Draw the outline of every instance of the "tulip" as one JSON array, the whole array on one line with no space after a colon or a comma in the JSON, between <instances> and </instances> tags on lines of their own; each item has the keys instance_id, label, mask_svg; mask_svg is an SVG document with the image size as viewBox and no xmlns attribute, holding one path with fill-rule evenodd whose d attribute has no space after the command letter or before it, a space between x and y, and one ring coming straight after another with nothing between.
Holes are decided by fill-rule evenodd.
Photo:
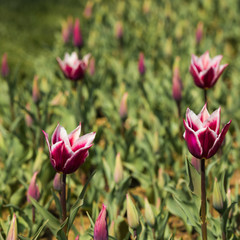
<instances>
[{"instance_id":1,"label":"tulip","mask_svg":"<svg viewBox=\"0 0 240 240\"><path fill-rule=\"evenodd\" d=\"M115 26L115 34L116 38L120 40L121 38L122 40L123 34L123 27L122 22L118 21Z\"/></svg>"},{"instance_id":2,"label":"tulip","mask_svg":"<svg viewBox=\"0 0 240 240\"><path fill-rule=\"evenodd\" d=\"M92 132L79 137L81 130L81 124L74 130L68 135L64 127L63 127L58 124L52 136L51 143L51 147L48 138L48 134L43 131L48 147L50 155L50 160L52 165L57 172L61 172L65 174L69 174L75 172L85 161L89 154L88 149L93 145L92 143L95 137L96 132Z\"/></svg>"},{"instance_id":3,"label":"tulip","mask_svg":"<svg viewBox=\"0 0 240 240\"><path fill-rule=\"evenodd\" d=\"M189 70L193 77L194 81L197 86L201 88L206 89L213 87L216 82L223 72L228 65L229 64L220 65L220 62L223 56L219 55L217 56L212 59L209 57L209 53L207 50L202 56L198 57L194 55L192 55L190 68Z\"/></svg>"},{"instance_id":4,"label":"tulip","mask_svg":"<svg viewBox=\"0 0 240 240\"><path fill-rule=\"evenodd\" d=\"M185 129L184 137L186 141L189 150L192 155L197 158L202 159L208 159L214 155L220 147L228 130L230 126L231 120L225 125L220 134L219 135L220 125L220 107L216 110L210 115L205 104L200 113L197 115L192 111L188 108L186 112L186 122L184 119L183 121Z\"/></svg>"},{"instance_id":5,"label":"tulip","mask_svg":"<svg viewBox=\"0 0 240 240\"><path fill-rule=\"evenodd\" d=\"M3 54L2 58L1 73L3 78L6 78L9 74L9 70L7 58L7 53L4 53L4 56Z\"/></svg>"},{"instance_id":6,"label":"tulip","mask_svg":"<svg viewBox=\"0 0 240 240\"><path fill-rule=\"evenodd\" d=\"M146 70L144 60L144 54L142 53L139 54L138 68L140 75L144 75Z\"/></svg>"},{"instance_id":7,"label":"tulip","mask_svg":"<svg viewBox=\"0 0 240 240\"><path fill-rule=\"evenodd\" d=\"M75 240L79 240L79 235L77 235L77 238L76 236Z\"/></svg>"},{"instance_id":8,"label":"tulip","mask_svg":"<svg viewBox=\"0 0 240 240\"><path fill-rule=\"evenodd\" d=\"M223 213L226 207L226 203L225 199L226 199L225 195L225 191L223 194L223 189L221 189L217 180L217 178L215 178L215 180L213 188L213 207L221 214Z\"/></svg>"},{"instance_id":9,"label":"tulip","mask_svg":"<svg viewBox=\"0 0 240 240\"><path fill-rule=\"evenodd\" d=\"M64 60L61 60L58 56L57 60L61 69L64 74L66 78L76 81L84 78L84 75L88 65L89 57L90 59L90 54L85 55L82 60L80 58L79 60L76 52L73 52L70 56L67 52L65 55Z\"/></svg>"},{"instance_id":10,"label":"tulip","mask_svg":"<svg viewBox=\"0 0 240 240\"><path fill-rule=\"evenodd\" d=\"M53 187L55 190L60 192L61 190L61 174L57 173L56 172L53 182Z\"/></svg>"},{"instance_id":11,"label":"tulip","mask_svg":"<svg viewBox=\"0 0 240 240\"><path fill-rule=\"evenodd\" d=\"M31 116L27 111L25 114L25 121L28 127L31 127L33 123L33 120ZM29 103L26 104L26 108L29 112L31 109L31 107Z\"/></svg>"},{"instance_id":12,"label":"tulip","mask_svg":"<svg viewBox=\"0 0 240 240\"><path fill-rule=\"evenodd\" d=\"M136 230L138 227L140 223L139 222L139 218L137 210L128 194L126 195L127 201L127 216L128 224L132 229Z\"/></svg>"},{"instance_id":13,"label":"tulip","mask_svg":"<svg viewBox=\"0 0 240 240\"><path fill-rule=\"evenodd\" d=\"M84 10L84 14L85 18L89 19L92 15L92 11L93 3L89 1L88 1Z\"/></svg>"},{"instance_id":14,"label":"tulip","mask_svg":"<svg viewBox=\"0 0 240 240\"><path fill-rule=\"evenodd\" d=\"M178 103L181 101L182 97L182 87L183 89L182 82L180 77L179 64L180 59L178 56L175 61L175 64L173 70L173 74L172 83L173 81L172 90L172 95L175 101Z\"/></svg>"},{"instance_id":15,"label":"tulip","mask_svg":"<svg viewBox=\"0 0 240 240\"><path fill-rule=\"evenodd\" d=\"M123 180L123 167L120 155L120 153L118 153L116 157L115 167L114 172L114 178L116 184L117 182L117 184Z\"/></svg>"},{"instance_id":16,"label":"tulip","mask_svg":"<svg viewBox=\"0 0 240 240\"><path fill-rule=\"evenodd\" d=\"M95 223L94 230L94 240L108 240L108 234L107 217L107 212L106 207L103 203L102 209Z\"/></svg>"},{"instance_id":17,"label":"tulip","mask_svg":"<svg viewBox=\"0 0 240 240\"><path fill-rule=\"evenodd\" d=\"M38 174L38 171L36 171L33 175L28 189L27 194L27 200L30 204L31 203L30 198L31 197L36 200L38 200L40 198L40 194L39 189L36 183L36 178Z\"/></svg>"},{"instance_id":18,"label":"tulip","mask_svg":"<svg viewBox=\"0 0 240 240\"><path fill-rule=\"evenodd\" d=\"M89 64L89 73L92 77L95 73L95 59L93 58L91 58Z\"/></svg>"},{"instance_id":19,"label":"tulip","mask_svg":"<svg viewBox=\"0 0 240 240\"><path fill-rule=\"evenodd\" d=\"M38 76L36 76L38 75L34 76L33 84L32 93L32 98L35 103L38 104L40 100L40 92L38 84Z\"/></svg>"},{"instance_id":20,"label":"tulip","mask_svg":"<svg viewBox=\"0 0 240 240\"><path fill-rule=\"evenodd\" d=\"M77 18L75 22L74 28L73 31L73 40L74 46L78 47L78 48L82 47L83 43L82 34L81 36L80 22L78 18Z\"/></svg>"},{"instance_id":21,"label":"tulip","mask_svg":"<svg viewBox=\"0 0 240 240\"><path fill-rule=\"evenodd\" d=\"M18 238L17 223L17 219L15 214L14 212L13 216L10 226L6 240L17 240Z\"/></svg>"},{"instance_id":22,"label":"tulip","mask_svg":"<svg viewBox=\"0 0 240 240\"><path fill-rule=\"evenodd\" d=\"M145 197L144 201L145 203L145 216L146 220L150 227L154 227L155 223L155 218L150 204L147 198Z\"/></svg>"},{"instance_id":23,"label":"tulip","mask_svg":"<svg viewBox=\"0 0 240 240\"><path fill-rule=\"evenodd\" d=\"M67 20L68 21L64 21L62 25L62 37L63 41L65 44L69 42L71 34L72 34L73 30L73 19L70 15Z\"/></svg>"},{"instance_id":24,"label":"tulip","mask_svg":"<svg viewBox=\"0 0 240 240\"><path fill-rule=\"evenodd\" d=\"M127 102L128 94L129 93L125 92L121 100L119 112L120 116L123 122L124 121L125 121L127 117L128 113L127 106Z\"/></svg>"},{"instance_id":25,"label":"tulip","mask_svg":"<svg viewBox=\"0 0 240 240\"><path fill-rule=\"evenodd\" d=\"M201 40L202 40L203 30L203 22L199 22L197 26L196 33L196 43L199 44L200 44Z\"/></svg>"},{"instance_id":26,"label":"tulip","mask_svg":"<svg viewBox=\"0 0 240 240\"><path fill-rule=\"evenodd\" d=\"M164 173L164 172L163 168L159 168L158 171L158 182L157 180L158 186L161 188L159 189L163 189L165 184Z\"/></svg>"}]
</instances>

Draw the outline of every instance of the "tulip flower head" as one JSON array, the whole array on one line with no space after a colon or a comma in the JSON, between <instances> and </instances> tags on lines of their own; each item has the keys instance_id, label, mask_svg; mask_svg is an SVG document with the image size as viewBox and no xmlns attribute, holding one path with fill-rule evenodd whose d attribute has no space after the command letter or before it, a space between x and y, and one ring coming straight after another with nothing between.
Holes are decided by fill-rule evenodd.
<instances>
[{"instance_id":1,"label":"tulip flower head","mask_svg":"<svg viewBox=\"0 0 240 240\"><path fill-rule=\"evenodd\" d=\"M173 69L173 73L172 84L173 82L172 89L172 95L174 99L176 102L180 102L182 98L182 87L183 89L182 82L180 76L179 63L180 59L178 56L176 59L176 63Z\"/></svg>"},{"instance_id":2,"label":"tulip flower head","mask_svg":"<svg viewBox=\"0 0 240 240\"><path fill-rule=\"evenodd\" d=\"M207 50L202 56L198 57L194 55L192 55L190 68L189 70L193 77L194 81L197 86L201 88L206 89L213 87L225 69L228 65L229 64L220 65L220 62L223 56L219 55L211 59Z\"/></svg>"},{"instance_id":3,"label":"tulip flower head","mask_svg":"<svg viewBox=\"0 0 240 240\"><path fill-rule=\"evenodd\" d=\"M127 202L127 218L128 224L131 228L135 230L136 229L137 229L140 223L139 220L139 218L137 210L131 199L131 197L127 195L126 194Z\"/></svg>"},{"instance_id":4,"label":"tulip flower head","mask_svg":"<svg viewBox=\"0 0 240 240\"><path fill-rule=\"evenodd\" d=\"M6 240L17 240L18 238L17 222L17 219L15 214L14 212L13 216L10 226Z\"/></svg>"},{"instance_id":5,"label":"tulip flower head","mask_svg":"<svg viewBox=\"0 0 240 240\"><path fill-rule=\"evenodd\" d=\"M118 21L115 26L115 35L117 39L121 40L123 37L123 25L121 21Z\"/></svg>"},{"instance_id":6,"label":"tulip flower head","mask_svg":"<svg viewBox=\"0 0 240 240\"><path fill-rule=\"evenodd\" d=\"M121 159L120 153L117 153L115 165L114 174L114 180L116 184L117 182L117 184L123 180L123 167Z\"/></svg>"},{"instance_id":7,"label":"tulip flower head","mask_svg":"<svg viewBox=\"0 0 240 240\"><path fill-rule=\"evenodd\" d=\"M38 200L40 198L40 194L39 189L36 183L36 178L38 174L38 172L36 172L34 173L29 186L27 193L27 200L30 204L31 203L30 198L31 197L36 200Z\"/></svg>"},{"instance_id":8,"label":"tulip flower head","mask_svg":"<svg viewBox=\"0 0 240 240\"><path fill-rule=\"evenodd\" d=\"M73 52L70 56L67 52L65 55L64 60L61 60L58 56L57 60L61 69L65 76L67 78L71 80L76 81L84 78L84 76L86 69L87 69L90 56L90 54L85 55L82 60L80 58L79 60L76 52Z\"/></svg>"},{"instance_id":9,"label":"tulip flower head","mask_svg":"<svg viewBox=\"0 0 240 240\"><path fill-rule=\"evenodd\" d=\"M60 193L61 189L61 174L57 172L55 175L53 182L53 186L54 190L59 191Z\"/></svg>"},{"instance_id":10,"label":"tulip flower head","mask_svg":"<svg viewBox=\"0 0 240 240\"><path fill-rule=\"evenodd\" d=\"M223 185L221 188L217 180L217 178L215 178L213 189L213 205L214 209L215 209L221 214L223 213L225 209L227 204L226 199L225 192L222 191L224 191L223 189Z\"/></svg>"},{"instance_id":11,"label":"tulip flower head","mask_svg":"<svg viewBox=\"0 0 240 240\"><path fill-rule=\"evenodd\" d=\"M120 116L123 122L124 121L125 121L127 117L128 113L127 101L128 97L128 92L125 92L121 100L119 112Z\"/></svg>"},{"instance_id":12,"label":"tulip flower head","mask_svg":"<svg viewBox=\"0 0 240 240\"><path fill-rule=\"evenodd\" d=\"M95 73L95 60L93 57L90 59L89 66L89 73L92 77Z\"/></svg>"},{"instance_id":13,"label":"tulip flower head","mask_svg":"<svg viewBox=\"0 0 240 240\"><path fill-rule=\"evenodd\" d=\"M78 47L78 48L82 47L83 43L82 35L81 33L80 26L80 22L78 18L77 18L75 22L74 28L73 31L73 40L74 46Z\"/></svg>"},{"instance_id":14,"label":"tulip flower head","mask_svg":"<svg viewBox=\"0 0 240 240\"><path fill-rule=\"evenodd\" d=\"M199 44L200 44L201 40L202 40L203 32L203 22L200 21L197 26L196 33L196 43Z\"/></svg>"},{"instance_id":15,"label":"tulip flower head","mask_svg":"<svg viewBox=\"0 0 240 240\"><path fill-rule=\"evenodd\" d=\"M43 131L48 147L50 155L50 160L52 165L57 172L61 172L65 174L69 174L75 172L85 161L89 154L88 149L93 145L92 143L95 137L96 132L91 132L80 137L81 128L81 124L74 130L68 135L64 127L63 127L58 124L52 136L51 146L48 139L48 134Z\"/></svg>"},{"instance_id":16,"label":"tulip flower head","mask_svg":"<svg viewBox=\"0 0 240 240\"><path fill-rule=\"evenodd\" d=\"M216 110L210 115L205 104L200 113L197 115L192 111L188 108L186 112L186 122L184 119L183 121L185 129L185 132L183 136L185 139L189 150L192 155L197 158L202 159L204 158L207 159L213 156L217 151L220 147L230 126L231 120L225 125L220 134L220 107Z\"/></svg>"},{"instance_id":17,"label":"tulip flower head","mask_svg":"<svg viewBox=\"0 0 240 240\"><path fill-rule=\"evenodd\" d=\"M155 223L155 217L153 211L149 202L147 198L145 196L144 200L145 206L145 217L148 224L152 227L154 227Z\"/></svg>"},{"instance_id":18,"label":"tulip flower head","mask_svg":"<svg viewBox=\"0 0 240 240\"><path fill-rule=\"evenodd\" d=\"M86 4L84 11L84 14L85 18L89 19L90 17L91 19L92 13L93 3L90 1L89 0Z\"/></svg>"},{"instance_id":19,"label":"tulip flower head","mask_svg":"<svg viewBox=\"0 0 240 240\"><path fill-rule=\"evenodd\" d=\"M6 78L9 74L9 70L7 58L7 53L4 53L4 56L3 54L2 58L1 73L3 78Z\"/></svg>"},{"instance_id":20,"label":"tulip flower head","mask_svg":"<svg viewBox=\"0 0 240 240\"><path fill-rule=\"evenodd\" d=\"M32 94L32 98L35 103L38 104L40 100L40 92L38 84L38 77L36 74L34 77L33 83Z\"/></svg>"},{"instance_id":21,"label":"tulip flower head","mask_svg":"<svg viewBox=\"0 0 240 240\"><path fill-rule=\"evenodd\" d=\"M142 53L139 54L138 68L140 75L144 75L146 70L144 60L144 54Z\"/></svg>"},{"instance_id":22,"label":"tulip flower head","mask_svg":"<svg viewBox=\"0 0 240 240\"><path fill-rule=\"evenodd\" d=\"M95 223L94 232L94 240L108 240L108 234L107 217L107 210L105 205L103 203L102 209Z\"/></svg>"}]
</instances>

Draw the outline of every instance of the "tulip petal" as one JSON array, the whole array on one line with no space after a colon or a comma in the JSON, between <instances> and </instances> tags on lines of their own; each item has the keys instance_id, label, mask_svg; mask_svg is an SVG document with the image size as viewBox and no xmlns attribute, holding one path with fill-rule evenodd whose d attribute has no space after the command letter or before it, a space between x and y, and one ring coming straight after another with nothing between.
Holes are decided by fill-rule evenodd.
<instances>
[{"instance_id":1,"label":"tulip petal","mask_svg":"<svg viewBox=\"0 0 240 240\"><path fill-rule=\"evenodd\" d=\"M72 147L72 151L74 152L80 149L81 148L86 147L84 146L89 146L93 141L95 137L96 133L95 132L91 132L93 133L86 134L82 136L76 141Z\"/></svg>"},{"instance_id":2,"label":"tulip petal","mask_svg":"<svg viewBox=\"0 0 240 240\"><path fill-rule=\"evenodd\" d=\"M222 143L229 128L231 123L231 119L224 127L218 137L215 141L211 149L209 150L207 158L209 158L213 156L217 151L220 147Z\"/></svg>"},{"instance_id":3,"label":"tulip petal","mask_svg":"<svg viewBox=\"0 0 240 240\"><path fill-rule=\"evenodd\" d=\"M198 117L201 121L202 122L203 122L209 118L210 116L210 115L207 109L207 104L205 104L198 115Z\"/></svg>"},{"instance_id":4,"label":"tulip petal","mask_svg":"<svg viewBox=\"0 0 240 240\"><path fill-rule=\"evenodd\" d=\"M187 107L186 116L187 122L189 127L192 128L193 131L196 131L204 127L203 126L203 125L200 119L199 118L193 111L188 108Z\"/></svg>"},{"instance_id":5,"label":"tulip petal","mask_svg":"<svg viewBox=\"0 0 240 240\"><path fill-rule=\"evenodd\" d=\"M70 146L70 144L67 133L65 129L65 128L58 124L52 136L52 145L53 145L57 142L62 141L66 142L64 143Z\"/></svg>"},{"instance_id":6,"label":"tulip petal","mask_svg":"<svg viewBox=\"0 0 240 240\"><path fill-rule=\"evenodd\" d=\"M211 60L209 56L209 51L207 51L199 58L199 61L203 62L202 63L203 69L207 69L210 61Z\"/></svg>"},{"instance_id":7,"label":"tulip petal","mask_svg":"<svg viewBox=\"0 0 240 240\"><path fill-rule=\"evenodd\" d=\"M184 125L186 131L185 132L184 138L185 138L188 148L191 154L197 158L201 158L202 156L203 150L201 146L200 142L197 135L196 134L186 123L184 119L183 121Z\"/></svg>"},{"instance_id":8,"label":"tulip petal","mask_svg":"<svg viewBox=\"0 0 240 240\"><path fill-rule=\"evenodd\" d=\"M197 70L196 66L192 64L190 66L190 70L189 70L193 77L195 83L198 87L202 88L204 87L204 83L202 79L200 78L199 73Z\"/></svg>"},{"instance_id":9,"label":"tulip petal","mask_svg":"<svg viewBox=\"0 0 240 240\"><path fill-rule=\"evenodd\" d=\"M191 63L191 65L195 66L196 70L196 73L198 73L202 71L202 66L200 61L199 63L199 58L196 56L192 54Z\"/></svg>"},{"instance_id":10,"label":"tulip petal","mask_svg":"<svg viewBox=\"0 0 240 240\"><path fill-rule=\"evenodd\" d=\"M69 141L71 146L74 146L72 145L76 142L80 135L81 131L81 124L80 122L79 126L68 135Z\"/></svg>"},{"instance_id":11,"label":"tulip petal","mask_svg":"<svg viewBox=\"0 0 240 240\"><path fill-rule=\"evenodd\" d=\"M220 107L212 113L209 118L204 121L203 124L204 127L208 127L213 130L216 134L219 134L220 122L220 117L221 109Z\"/></svg>"},{"instance_id":12,"label":"tulip petal","mask_svg":"<svg viewBox=\"0 0 240 240\"><path fill-rule=\"evenodd\" d=\"M222 55L218 55L216 56L210 61L210 65L214 68L218 68L219 65L223 57Z\"/></svg>"},{"instance_id":13,"label":"tulip petal","mask_svg":"<svg viewBox=\"0 0 240 240\"><path fill-rule=\"evenodd\" d=\"M207 158L209 149L213 146L214 143L217 138L217 134L214 131L207 127L208 128L204 128L196 132L197 135L203 150L202 155L202 157Z\"/></svg>"},{"instance_id":14,"label":"tulip petal","mask_svg":"<svg viewBox=\"0 0 240 240\"><path fill-rule=\"evenodd\" d=\"M82 165L85 161L85 160L88 156L89 155L88 150L92 145L90 145L80 149L73 154L72 157L67 160L63 168L63 172L66 174L68 174L72 173L78 169L80 165Z\"/></svg>"},{"instance_id":15,"label":"tulip petal","mask_svg":"<svg viewBox=\"0 0 240 240\"><path fill-rule=\"evenodd\" d=\"M210 67L210 68L206 70L201 72L200 75L200 77L204 83L204 88L209 88L213 86L212 82L215 80L215 71L213 67Z\"/></svg>"},{"instance_id":16,"label":"tulip petal","mask_svg":"<svg viewBox=\"0 0 240 240\"><path fill-rule=\"evenodd\" d=\"M51 147L49 142L48 135L43 129L42 131L44 134L47 144L49 152L50 158L51 163L54 168L55 168L56 164L56 163L55 159L52 158Z\"/></svg>"}]
</instances>

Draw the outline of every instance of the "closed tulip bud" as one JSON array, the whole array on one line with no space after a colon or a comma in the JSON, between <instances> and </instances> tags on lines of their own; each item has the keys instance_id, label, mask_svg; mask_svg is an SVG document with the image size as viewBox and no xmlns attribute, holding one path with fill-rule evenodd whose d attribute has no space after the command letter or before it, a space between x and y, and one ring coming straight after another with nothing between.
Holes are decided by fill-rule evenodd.
<instances>
[{"instance_id":1,"label":"closed tulip bud","mask_svg":"<svg viewBox=\"0 0 240 240\"><path fill-rule=\"evenodd\" d=\"M89 73L92 77L95 73L95 59L92 57L89 62Z\"/></svg>"},{"instance_id":2,"label":"closed tulip bud","mask_svg":"<svg viewBox=\"0 0 240 240\"><path fill-rule=\"evenodd\" d=\"M144 201L145 203L145 216L146 220L150 227L154 227L155 223L155 218L151 207L149 202L147 198L145 197Z\"/></svg>"},{"instance_id":3,"label":"closed tulip bud","mask_svg":"<svg viewBox=\"0 0 240 240\"><path fill-rule=\"evenodd\" d=\"M142 53L139 54L138 68L140 75L144 75L146 70L144 60L144 54Z\"/></svg>"},{"instance_id":4,"label":"closed tulip bud","mask_svg":"<svg viewBox=\"0 0 240 240\"><path fill-rule=\"evenodd\" d=\"M200 44L201 40L202 40L203 32L203 22L200 21L200 23L199 21L197 26L196 33L196 43L199 44Z\"/></svg>"},{"instance_id":5,"label":"closed tulip bud","mask_svg":"<svg viewBox=\"0 0 240 240\"><path fill-rule=\"evenodd\" d=\"M118 153L116 157L115 165L114 174L114 178L116 184L117 182L117 184L123 180L123 167L120 155L120 153Z\"/></svg>"},{"instance_id":6,"label":"closed tulip bud","mask_svg":"<svg viewBox=\"0 0 240 240\"><path fill-rule=\"evenodd\" d=\"M172 83L173 81L172 90L172 95L174 99L177 103L181 101L182 97L182 87L183 89L182 82L180 77L179 64L180 58L178 57L176 57L175 63L173 69L173 74Z\"/></svg>"},{"instance_id":7,"label":"closed tulip bud","mask_svg":"<svg viewBox=\"0 0 240 240\"><path fill-rule=\"evenodd\" d=\"M145 0L143 4L143 8L141 9L143 9L143 13L146 14L148 14L150 10L151 5L151 1L149 0Z\"/></svg>"},{"instance_id":8,"label":"closed tulip bud","mask_svg":"<svg viewBox=\"0 0 240 240\"><path fill-rule=\"evenodd\" d=\"M139 222L139 218L137 210L131 199L131 197L127 195L126 194L127 202L127 218L128 224L131 228L135 230L136 229L137 229L140 223Z\"/></svg>"},{"instance_id":9,"label":"closed tulip bud","mask_svg":"<svg viewBox=\"0 0 240 240\"><path fill-rule=\"evenodd\" d=\"M227 192L227 198L228 208L230 206L232 202L231 199L231 189L229 188Z\"/></svg>"},{"instance_id":10,"label":"closed tulip bud","mask_svg":"<svg viewBox=\"0 0 240 240\"><path fill-rule=\"evenodd\" d=\"M102 209L95 223L94 230L94 240L108 240L108 234L107 217L107 212L106 207L103 203Z\"/></svg>"},{"instance_id":11,"label":"closed tulip bud","mask_svg":"<svg viewBox=\"0 0 240 240\"><path fill-rule=\"evenodd\" d=\"M114 221L112 221L109 229L109 235L113 237L115 237L115 225Z\"/></svg>"},{"instance_id":12,"label":"closed tulip bud","mask_svg":"<svg viewBox=\"0 0 240 240\"><path fill-rule=\"evenodd\" d=\"M13 216L10 226L6 240L17 240L18 238L17 222L17 219L15 214L14 212Z\"/></svg>"},{"instance_id":13,"label":"closed tulip bud","mask_svg":"<svg viewBox=\"0 0 240 240\"><path fill-rule=\"evenodd\" d=\"M84 14L85 18L89 19L92 15L92 11L93 3L89 1L88 1L84 10Z\"/></svg>"},{"instance_id":14,"label":"closed tulip bud","mask_svg":"<svg viewBox=\"0 0 240 240\"><path fill-rule=\"evenodd\" d=\"M53 181L53 186L54 190L55 190L60 192L61 190L61 174L60 173L56 173Z\"/></svg>"},{"instance_id":15,"label":"closed tulip bud","mask_svg":"<svg viewBox=\"0 0 240 240\"><path fill-rule=\"evenodd\" d=\"M123 27L122 22L118 21L115 26L115 34L116 38L120 40L121 38L122 40L123 34Z\"/></svg>"},{"instance_id":16,"label":"closed tulip bud","mask_svg":"<svg viewBox=\"0 0 240 240\"><path fill-rule=\"evenodd\" d=\"M124 121L125 121L127 117L128 113L127 102L128 94L129 93L125 92L121 100L119 112L120 116L123 122Z\"/></svg>"},{"instance_id":17,"label":"closed tulip bud","mask_svg":"<svg viewBox=\"0 0 240 240\"><path fill-rule=\"evenodd\" d=\"M36 200L38 200L40 198L40 194L39 189L36 183L36 178L38 174L38 172L36 172L34 173L29 186L27 193L27 200L30 204L31 203L30 198L31 197L35 199Z\"/></svg>"},{"instance_id":18,"label":"closed tulip bud","mask_svg":"<svg viewBox=\"0 0 240 240\"><path fill-rule=\"evenodd\" d=\"M65 44L69 42L70 36L68 25L68 23L67 22L63 22L62 25L62 39L64 43Z\"/></svg>"},{"instance_id":19,"label":"closed tulip bud","mask_svg":"<svg viewBox=\"0 0 240 240\"><path fill-rule=\"evenodd\" d=\"M165 184L164 173L164 172L162 168L159 168L158 173L158 185L162 190Z\"/></svg>"},{"instance_id":20,"label":"closed tulip bud","mask_svg":"<svg viewBox=\"0 0 240 240\"><path fill-rule=\"evenodd\" d=\"M75 240L79 240L79 234L75 239Z\"/></svg>"},{"instance_id":21,"label":"closed tulip bud","mask_svg":"<svg viewBox=\"0 0 240 240\"><path fill-rule=\"evenodd\" d=\"M223 189L221 189L217 180L217 178L215 178L215 180L213 188L213 206L221 215L224 211L226 206L225 205L225 194L223 194Z\"/></svg>"},{"instance_id":22,"label":"closed tulip bud","mask_svg":"<svg viewBox=\"0 0 240 240\"><path fill-rule=\"evenodd\" d=\"M9 70L7 58L7 53L4 53L2 57L2 58L1 73L3 78L6 78L9 74Z\"/></svg>"},{"instance_id":23,"label":"closed tulip bud","mask_svg":"<svg viewBox=\"0 0 240 240\"><path fill-rule=\"evenodd\" d=\"M40 92L38 84L38 76L36 76L38 75L34 76L33 85L32 91L32 95L33 101L37 104L39 103L40 99Z\"/></svg>"},{"instance_id":24,"label":"closed tulip bud","mask_svg":"<svg viewBox=\"0 0 240 240\"><path fill-rule=\"evenodd\" d=\"M199 159L193 156L191 160L191 163L194 167L200 174L201 171L201 159Z\"/></svg>"},{"instance_id":25,"label":"closed tulip bud","mask_svg":"<svg viewBox=\"0 0 240 240\"><path fill-rule=\"evenodd\" d=\"M74 46L78 47L78 48L82 47L83 43L82 34L81 36L80 22L78 18L77 18L75 22L74 28L73 31L73 40Z\"/></svg>"},{"instance_id":26,"label":"closed tulip bud","mask_svg":"<svg viewBox=\"0 0 240 240\"><path fill-rule=\"evenodd\" d=\"M26 112L25 115L25 121L28 127L31 127L33 122L33 120L30 114ZM29 112L31 110L30 105L28 102L26 105L26 108Z\"/></svg>"}]
</instances>

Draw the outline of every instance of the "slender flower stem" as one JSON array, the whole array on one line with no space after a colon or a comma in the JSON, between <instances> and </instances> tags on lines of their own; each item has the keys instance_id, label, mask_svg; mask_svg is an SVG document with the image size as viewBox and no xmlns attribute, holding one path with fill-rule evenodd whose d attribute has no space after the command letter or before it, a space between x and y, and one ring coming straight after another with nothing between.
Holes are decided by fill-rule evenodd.
<instances>
[{"instance_id":1,"label":"slender flower stem","mask_svg":"<svg viewBox=\"0 0 240 240\"><path fill-rule=\"evenodd\" d=\"M61 190L61 199L62 215L62 222L64 222L67 216L66 211L66 174L63 173L62 177ZM65 224L64 230L65 234L67 230L66 227L66 226Z\"/></svg>"},{"instance_id":2,"label":"slender flower stem","mask_svg":"<svg viewBox=\"0 0 240 240\"><path fill-rule=\"evenodd\" d=\"M32 219L33 225L35 222L35 208L36 207L32 206Z\"/></svg>"},{"instance_id":3,"label":"slender flower stem","mask_svg":"<svg viewBox=\"0 0 240 240\"><path fill-rule=\"evenodd\" d=\"M202 224L201 222L202 236L202 240L207 240L207 231L206 214L206 191L205 174L205 159L202 159L201 162L201 218Z\"/></svg>"},{"instance_id":4,"label":"slender flower stem","mask_svg":"<svg viewBox=\"0 0 240 240\"><path fill-rule=\"evenodd\" d=\"M137 240L138 238L137 234L137 230L135 228L134 231L134 240Z\"/></svg>"},{"instance_id":5,"label":"slender flower stem","mask_svg":"<svg viewBox=\"0 0 240 240\"><path fill-rule=\"evenodd\" d=\"M181 106L180 101L177 101L178 115L179 118L181 118Z\"/></svg>"},{"instance_id":6,"label":"slender flower stem","mask_svg":"<svg viewBox=\"0 0 240 240\"><path fill-rule=\"evenodd\" d=\"M207 102L207 89L204 89L204 100L206 104Z\"/></svg>"},{"instance_id":7,"label":"slender flower stem","mask_svg":"<svg viewBox=\"0 0 240 240\"><path fill-rule=\"evenodd\" d=\"M221 214L221 223L222 227L221 225L222 231L222 240L226 240L227 239L226 236L226 232L225 231L223 222L224 222L223 216Z\"/></svg>"}]
</instances>

